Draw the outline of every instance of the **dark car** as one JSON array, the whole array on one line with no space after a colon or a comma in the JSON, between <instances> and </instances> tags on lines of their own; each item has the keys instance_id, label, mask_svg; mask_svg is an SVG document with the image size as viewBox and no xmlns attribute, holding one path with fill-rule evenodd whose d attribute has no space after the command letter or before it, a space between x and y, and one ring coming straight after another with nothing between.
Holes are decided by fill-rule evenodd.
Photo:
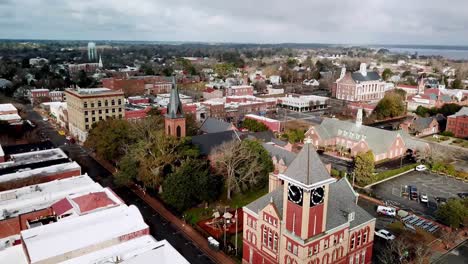
<instances>
[{"instance_id":1,"label":"dark car","mask_svg":"<svg viewBox=\"0 0 468 264\"><path fill-rule=\"evenodd\" d=\"M463 198L468 198L468 193L466 192L462 192L464 193L459 193L457 194L460 198L465 199Z\"/></svg>"},{"instance_id":2,"label":"dark car","mask_svg":"<svg viewBox=\"0 0 468 264\"><path fill-rule=\"evenodd\" d=\"M440 204L445 204L447 202L447 198L441 197L435 197L436 202Z\"/></svg>"},{"instance_id":3,"label":"dark car","mask_svg":"<svg viewBox=\"0 0 468 264\"><path fill-rule=\"evenodd\" d=\"M415 200L419 199L418 198L418 191L416 187L414 186L409 186L410 198L410 199Z\"/></svg>"}]
</instances>

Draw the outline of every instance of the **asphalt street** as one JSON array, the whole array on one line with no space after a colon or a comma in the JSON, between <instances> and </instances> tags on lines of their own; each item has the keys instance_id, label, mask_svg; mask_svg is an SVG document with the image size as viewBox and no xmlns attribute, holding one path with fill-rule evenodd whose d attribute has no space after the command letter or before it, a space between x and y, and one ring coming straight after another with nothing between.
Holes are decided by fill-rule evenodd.
<instances>
[{"instance_id":1,"label":"asphalt street","mask_svg":"<svg viewBox=\"0 0 468 264\"><path fill-rule=\"evenodd\" d=\"M42 117L29 106L24 106L27 113L27 118L33 121L37 124L37 128L52 142L55 147L59 147L67 153L71 159L79 163L82 168L82 173L86 173L92 178L103 186L110 187L129 205L133 204L138 207L146 222L150 226L151 234L158 240L166 239L175 248L191 263L201 264L204 263L215 263L209 258L180 233L169 223L158 214L135 194L126 188L115 188L112 183L111 173L94 160L89 154L85 148L77 144L70 144L65 136L59 135L54 127L50 123L42 121Z\"/></svg>"}]
</instances>

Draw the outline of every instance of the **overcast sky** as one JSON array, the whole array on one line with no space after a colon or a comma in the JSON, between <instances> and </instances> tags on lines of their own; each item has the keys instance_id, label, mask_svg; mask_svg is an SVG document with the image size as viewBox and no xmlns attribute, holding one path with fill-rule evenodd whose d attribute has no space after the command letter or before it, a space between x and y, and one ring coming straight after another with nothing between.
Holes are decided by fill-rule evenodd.
<instances>
[{"instance_id":1,"label":"overcast sky","mask_svg":"<svg viewBox=\"0 0 468 264\"><path fill-rule=\"evenodd\" d=\"M468 45L468 0L0 0L0 38L76 39L93 40L137 40L170 41L237 42L274 43L294 42L313 43L367 44L423 44Z\"/></svg>"}]
</instances>

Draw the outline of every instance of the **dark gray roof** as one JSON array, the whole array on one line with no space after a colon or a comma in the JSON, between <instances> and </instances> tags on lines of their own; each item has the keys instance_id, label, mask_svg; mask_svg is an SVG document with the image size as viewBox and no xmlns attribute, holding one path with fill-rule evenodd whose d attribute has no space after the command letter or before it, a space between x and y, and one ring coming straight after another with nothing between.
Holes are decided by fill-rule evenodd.
<instances>
[{"instance_id":1,"label":"dark gray roof","mask_svg":"<svg viewBox=\"0 0 468 264\"><path fill-rule=\"evenodd\" d=\"M306 143L301 151L297 155L293 161L288 167L284 174L288 178L293 180L306 186L311 186L315 184L320 183L327 180L334 180L330 176L328 171L318 155L314 146L310 143Z\"/></svg>"},{"instance_id":2,"label":"dark gray roof","mask_svg":"<svg viewBox=\"0 0 468 264\"><path fill-rule=\"evenodd\" d=\"M434 120L434 117L418 117L420 118L416 118L413 123L413 127L416 131L420 132L425 129L429 127L430 123Z\"/></svg>"},{"instance_id":3,"label":"dark gray roof","mask_svg":"<svg viewBox=\"0 0 468 264\"><path fill-rule=\"evenodd\" d=\"M236 135L236 131L230 130L231 131L226 131L215 133L206 134L192 137L192 144L196 145L199 147L201 155L210 155L211 151L224 143L234 140L240 140L237 134Z\"/></svg>"},{"instance_id":4,"label":"dark gray roof","mask_svg":"<svg viewBox=\"0 0 468 264\"><path fill-rule=\"evenodd\" d=\"M169 103L167 106L167 112L166 116L170 118L178 118L183 117L183 108L182 104L180 100L179 93L176 84L175 78L173 78L173 82L171 91L170 96Z\"/></svg>"},{"instance_id":5,"label":"dark gray roof","mask_svg":"<svg viewBox=\"0 0 468 264\"><path fill-rule=\"evenodd\" d=\"M330 184L329 198L328 200L326 229L329 230L344 224L348 222L348 214L354 212L355 216L353 221L350 222L350 228L356 227L375 218L373 216L356 204L357 194L353 191L351 186L347 179L345 178ZM247 208L257 214L267 206L272 200L279 212L281 218L283 218L283 187L280 187L275 190L263 196L251 203L245 206Z\"/></svg>"},{"instance_id":6,"label":"dark gray roof","mask_svg":"<svg viewBox=\"0 0 468 264\"><path fill-rule=\"evenodd\" d=\"M375 218L355 203L357 196L353 190L350 184L346 178L344 178L334 183L330 184L329 198L328 201L327 214L326 229L329 230L344 224L348 221L348 213L354 212L355 215L354 220L350 222L350 228L355 227L371 220Z\"/></svg>"},{"instance_id":7,"label":"dark gray roof","mask_svg":"<svg viewBox=\"0 0 468 264\"><path fill-rule=\"evenodd\" d=\"M468 107L462 107L458 112L448 117L468 116Z\"/></svg>"},{"instance_id":8,"label":"dark gray roof","mask_svg":"<svg viewBox=\"0 0 468 264\"><path fill-rule=\"evenodd\" d=\"M283 146L281 147L287 146L288 142L277 139L272 131L268 130L266 131L250 133L248 135L249 138L254 138L260 140L264 142L272 142L279 146Z\"/></svg>"},{"instance_id":9,"label":"dark gray roof","mask_svg":"<svg viewBox=\"0 0 468 264\"><path fill-rule=\"evenodd\" d=\"M325 118L320 125L314 127L317 133L322 140L333 138L338 136L351 139L351 140L356 141L365 140L369 147L375 155L381 154L387 152L398 135L402 136L407 147L414 150L417 145L418 148L423 147L419 142L417 142L408 135L402 131L390 131L373 127L362 125L358 126L353 122L340 120L333 118Z\"/></svg>"},{"instance_id":10,"label":"dark gray roof","mask_svg":"<svg viewBox=\"0 0 468 264\"><path fill-rule=\"evenodd\" d=\"M273 202L278 210L278 212L281 218L282 218L283 208L283 187L278 187L277 189L263 196L251 203L245 206L247 208L257 214L263 209L273 200Z\"/></svg>"},{"instance_id":11,"label":"dark gray roof","mask_svg":"<svg viewBox=\"0 0 468 264\"><path fill-rule=\"evenodd\" d=\"M288 166L289 166L296 157L296 154L287 150L284 149L276 146L270 143L263 143L262 145L267 151L271 157L276 157L277 161L278 160L282 159L287 167Z\"/></svg>"},{"instance_id":12,"label":"dark gray roof","mask_svg":"<svg viewBox=\"0 0 468 264\"><path fill-rule=\"evenodd\" d=\"M381 80L381 79L380 75L376 72L375 71L369 72L367 72L366 76L363 75L358 71L351 74L351 75L354 81L364 82L367 81L374 81Z\"/></svg>"},{"instance_id":13,"label":"dark gray roof","mask_svg":"<svg viewBox=\"0 0 468 264\"><path fill-rule=\"evenodd\" d=\"M203 123L200 129L203 133L215 133L228 131L233 130L233 125L230 123L214 118L207 118Z\"/></svg>"}]
</instances>

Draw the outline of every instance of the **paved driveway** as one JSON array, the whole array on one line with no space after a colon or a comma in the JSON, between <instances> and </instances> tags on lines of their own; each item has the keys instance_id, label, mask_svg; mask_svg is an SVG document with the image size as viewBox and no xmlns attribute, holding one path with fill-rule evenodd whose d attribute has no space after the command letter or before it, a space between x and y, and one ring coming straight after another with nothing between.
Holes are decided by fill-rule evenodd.
<instances>
[{"instance_id":1,"label":"paved driveway","mask_svg":"<svg viewBox=\"0 0 468 264\"><path fill-rule=\"evenodd\" d=\"M458 197L456 193L463 192L468 192L468 184L450 177L442 176L426 172L420 172L414 171L372 187L372 190L377 197L382 200L401 208L429 218L434 219L434 214L437 207L437 202L435 201L435 197L440 197L449 198ZM406 185L415 185L420 193L426 193L429 198L429 203L425 204L418 201L412 200L401 196L401 189Z\"/></svg>"}]
</instances>

